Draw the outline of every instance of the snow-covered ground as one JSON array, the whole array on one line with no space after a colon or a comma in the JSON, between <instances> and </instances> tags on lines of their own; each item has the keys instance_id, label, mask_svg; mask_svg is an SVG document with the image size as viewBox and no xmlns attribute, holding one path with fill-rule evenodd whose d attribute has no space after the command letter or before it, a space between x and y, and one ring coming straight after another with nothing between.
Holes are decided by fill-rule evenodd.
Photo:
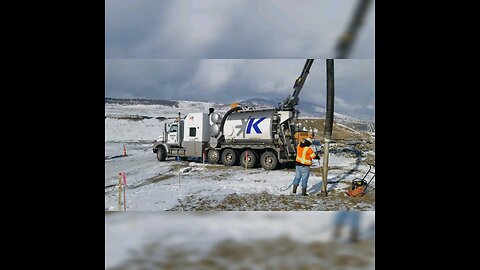
<instances>
[{"instance_id":1,"label":"snow-covered ground","mask_svg":"<svg viewBox=\"0 0 480 270\"><path fill-rule=\"evenodd\" d=\"M126 197L127 201L127 210L147 211L151 210L160 211L174 208L187 198L191 201L199 201L204 199L216 202L220 202L230 194L237 194L242 195L266 192L274 196L291 193L290 189L284 191L280 190L290 185L295 175L294 170L283 169L274 171L266 171L260 167L246 170L238 166L228 167L218 164L204 164L200 161L191 161L177 162L173 159L168 159L163 162L159 162L152 150L152 142L162 134L164 121L171 121L168 117L176 117L180 111L183 116L190 112L206 112L214 104L198 102L183 102L178 103L178 108L160 105L131 105L105 104L105 210L118 210L118 193L115 185L118 181L119 172L125 172L127 179ZM359 162L359 158L346 155L339 155L331 154L329 160L328 190L344 191L349 187L352 179L363 177L369 168L366 164ZM321 165L315 160L312 170L307 191L312 195L319 192L322 186L321 175L315 171ZM365 206L365 202L358 200L350 207L339 206L338 209L361 209L374 210L374 204ZM117 116L134 115L153 117L149 119L137 120L117 119ZM127 157L122 157L124 145L127 153ZM161 121L156 117L168 118ZM222 111L226 111L229 107L224 107ZM374 186L375 180L370 185Z\"/></svg>"},{"instance_id":2,"label":"snow-covered ground","mask_svg":"<svg viewBox=\"0 0 480 270\"><path fill-rule=\"evenodd\" d=\"M153 141L163 134L164 122L171 122L173 118L178 117L179 111L182 118L189 113L202 112L208 112L208 108L214 107L215 103L196 102L182 101L178 103L178 107L167 106L163 105L131 105L109 104L105 104L105 142L124 141L138 141L140 140ZM153 117L149 119L145 119L137 121L133 120L117 119L121 116L138 116ZM228 107L223 106L219 111L223 111L228 110ZM161 121L156 117L162 117Z\"/></svg>"},{"instance_id":3,"label":"snow-covered ground","mask_svg":"<svg viewBox=\"0 0 480 270\"><path fill-rule=\"evenodd\" d=\"M223 264L222 269L297 269L301 265L315 265L321 268L300 268L302 269L374 269L375 211L361 211L360 222L360 233L361 243L352 246L344 242L348 237L348 228L344 227L340 245L332 242L335 212L202 212L189 213L175 212L128 212L109 215L105 216L105 269L131 269L132 265L137 265L134 269L165 269L159 266L177 259L175 257L186 256L181 260L200 263L206 258L217 266ZM240 254L265 243L275 245L268 248L261 248L245 255ZM221 243L228 243L221 247L229 249L221 253L211 251ZM219 268L200 268L196 267L172 268L167 269L221 269ZM260 252L264 254L261 260L255 261L255 257L262 256ZM301 247L305 247L299 255L296 250ZM275 250L274 246L285 247L281 250ZM346 268L337 267L350 261L350 265L342 265ZM235 246L245 247L235 249ZM179 265L178 259L175 265Z\"/></svg>"},{"instance_id":4,"label":"snow-covered ground","mask_svg":"<svg viewBox=\"0 0 480 270\"><path fill-rule=\"evenodd\" d=\"M282 191L281 189L290 185L295 175L295 170L284 170L267 171L262 168L246 169L238 166L226 167L220 164L213 165L199 161L176 162L173 158L160 163L151 149L151 144L143 144L127 143L126 147L128 156L105 160L105 186L112 185L118 183L118 172L125 172L127 179L126 197L127 201L127 210L168 210L178 204L178 200L184 199L188 196L193 196L199 198L208 198L218 201L233 193L241 194L267 192L274 195L289 194L291 190ZM328 190L341 190L346 189L353 178L363 176L368 170L368 165L357 165L354 158L339 157L331 155L329 162L330 166L339 169L332 169L329 174L329 181L336 182L328 185ZM105 201L105 210L116 210L118 206L118 195L116 187L106 188ZM311 173L309 180L309 186L307 190L311 195L320 191L322 186L321 175L317 173ZM106 143L106 147L111 155L123 153L123 144L117 143ZM351 174L345 174L345 172L354 168L358 170ZM312 165L312 169L318 168L319 163Z\"/></svg>"}]
</instances>

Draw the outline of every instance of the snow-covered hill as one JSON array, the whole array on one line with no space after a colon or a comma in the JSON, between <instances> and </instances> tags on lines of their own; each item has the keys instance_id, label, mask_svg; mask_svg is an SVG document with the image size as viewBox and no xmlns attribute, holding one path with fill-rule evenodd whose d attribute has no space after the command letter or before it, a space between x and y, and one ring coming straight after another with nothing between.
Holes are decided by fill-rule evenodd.
<instances>
[{"instance_id":1,"label":"snow-covered hill","mask_svg":"<svg viewBox=\"0 0 480 270\"><path fill-rule=\"evenodd\" d=\"M204 112L208 112L210 107L216 108L217 111L224 112L230 108L229 105L219 104L208 102L180 101L163 101L159 100L155 101L142 100L110 99L105 98L105 142L132 141L153 141L163 134L164 126L164 122L170 122L180 114L181 118L189 113Z\"/></svg>"},{"instance_id":2,"label":"snow-covered hill","mask_svg":"<svg viewBox=\"0 0 480 270\"><path fill-rule=\"evenodd\" d=\"M326 110L325 108L316 104L303 100L299 102L296 108L300 111L300 118L325 118ZM255 98L244 100L241 102L251 106L255 106L265 108L273 108L278 107L278 104L283 100L279 99L273 99ZM373 122L371 121L363 120L359 119L346 115L335 112L334 115L335 121L344 122Z\"/></svg>"},{"instance_id":3,"label":"snow-covered hill","mask_svg":"<svg viewBox=\"0 0 480 270\"><path fill-rule=\"evenodd\" d=\"M130 99L119 99L105 98L105 142L124 141L153 141L163 134L164 122L169 122L178 117L178 113L182 117L189 113L196 112L208 112L209 108L213 108L218 112L224 113L230 109L230 104L220 104L212 102L182 101L160 100ZM360 131L364 131L374 133L374 122L357 119L343 114L335 113L334 120L339 123L346 126ZM325 118L325 109L315 104L302 101L297 108L300 110L300 118ZM241 101L240 103L258 108L270 108L277 107L279 100L270 100L258 98Z\"/></svg>"}]
</instances>

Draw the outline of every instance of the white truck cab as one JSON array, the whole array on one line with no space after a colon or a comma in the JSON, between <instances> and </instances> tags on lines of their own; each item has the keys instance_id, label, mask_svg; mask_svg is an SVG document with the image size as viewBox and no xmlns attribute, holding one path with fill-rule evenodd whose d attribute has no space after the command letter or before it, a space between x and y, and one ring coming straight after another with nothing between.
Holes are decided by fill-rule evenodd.
<instances>
[{"instance_id":1,"label":"white truck cab","mask_svg":"<svg viewBox=\"0 0 480 270\"><path fill-rule=\"evenodd\" d=\"M183 158L192 157L202 157L205 149L210 139L210 123L208 113L190 113L183 118L171 123L165 123L164 130L164 135L162 140L157 140L153 146L153 152L157 154L157 159L161 161L165 160L168 157L179 157Z\"/></svg>"}]
</instances>

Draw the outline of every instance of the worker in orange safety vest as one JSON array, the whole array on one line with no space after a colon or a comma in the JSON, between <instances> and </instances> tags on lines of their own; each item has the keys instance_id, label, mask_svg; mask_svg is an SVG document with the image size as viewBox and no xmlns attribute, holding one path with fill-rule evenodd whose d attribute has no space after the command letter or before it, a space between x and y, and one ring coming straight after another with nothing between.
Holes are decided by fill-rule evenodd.
<instances>
[{"instance_id":1,"label":"worker in orange safety vest","mask_svg":"<svg viewBox=\"0 0 480 270\"><path fill-rule=\"evenodd\" d=\"M313 140L311 138L307 138L297 146L296 167L296 173L295 177L293 181L293 194L296 194L297 189L301 179L302 181L302 195L307 197L306 191L310 172L310 168L313 159L320 159L318 155L315 152L310 146L313 144Z\"/></svg>"}]
</instances>

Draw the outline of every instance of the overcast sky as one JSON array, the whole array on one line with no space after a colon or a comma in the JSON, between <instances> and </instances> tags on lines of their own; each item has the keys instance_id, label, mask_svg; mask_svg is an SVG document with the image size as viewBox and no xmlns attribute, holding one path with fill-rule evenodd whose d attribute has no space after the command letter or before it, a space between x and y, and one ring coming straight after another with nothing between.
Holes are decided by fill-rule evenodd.
<instances>
[{"instance_id":1,"label":"overcast sky","mask_svg":"<svg viewBox=\"0 0 480 270\"><path fill-rule=\"evenodd\" d=\"M155 59L105 59L105 97L120 98L134 98L205 101L228 103L254 98L284 99L293 93L293 85L295 80L300 74L307 59ZM334 61L335 71L335 111L359 118L371 120L375 118L375 61L371 59L338 59ZM310 73L299 97L301 102L306 101L325 107L326 89L326 59L316 59L311 68Z\"/></svg>"},{"instance_id":2,"label":"overcast sky","mask_svg":"<svg viewBox=\"0 0 480 270\"><path fill-rule=\"evenodd\" d=\"M337 41L349 23L358 0L206 0L137 0L133 1L115 0L105 0L106 15L105 24L105 58L217 58L221 59L250 58L335 58L334 47ZM355 44L348 58L374 58L375 28L375 9L373 1L361 27Z\"/></svg>"}]
</instances>

